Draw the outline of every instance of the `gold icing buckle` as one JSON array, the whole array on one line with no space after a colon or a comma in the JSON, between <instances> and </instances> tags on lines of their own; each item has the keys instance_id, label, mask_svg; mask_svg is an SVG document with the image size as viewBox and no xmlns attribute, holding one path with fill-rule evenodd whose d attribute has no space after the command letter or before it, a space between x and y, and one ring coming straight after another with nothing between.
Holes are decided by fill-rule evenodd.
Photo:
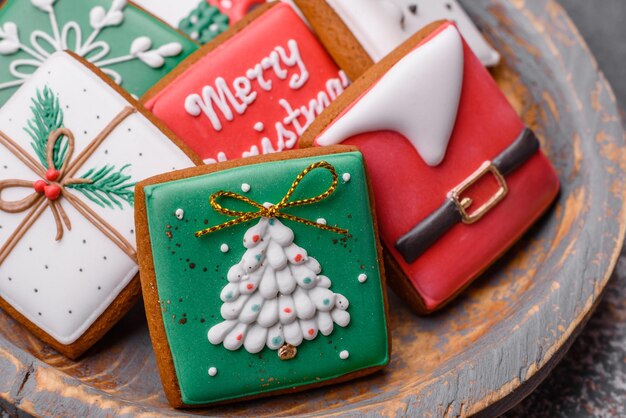
<instances>
[{"instance_id":1,"label":"gold icing buckle","mask_svg":"<svg viewBox=\"0 0 626 418\"><path fill-rule=\"evenodd\" d=\"M472 224L478 221L506 197L508 190L508 186L504 177L497 168L491 161L485 161L481 167L472 174L465 180L453 189L448 196L455 205L462 217L462 222L466 224ZM480 207L472 212L467 212L474 201L468 197L462 198L462 194L481 179L488 174L492 174L498 183L499 187L498 191L486 202Z\"/></svg>"}]
</instances>

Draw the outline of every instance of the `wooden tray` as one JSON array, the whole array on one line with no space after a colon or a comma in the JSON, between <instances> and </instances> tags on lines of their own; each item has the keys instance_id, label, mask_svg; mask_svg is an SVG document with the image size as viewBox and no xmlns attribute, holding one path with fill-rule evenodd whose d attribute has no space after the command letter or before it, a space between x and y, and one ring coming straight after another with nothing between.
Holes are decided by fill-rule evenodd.
<instances>
[{"instance_id":1,"label":"wooden tray","mask_svg":"<svg viewBox=\"0 0 626 418\"><path fill-rule=\"evenodd\" d=\"M444 312L425 319L412 315L393 294L390 299L394 351L391 364L385 372L349 383L318 390L188 413L200 413L266 416L323 413L329 414L366 413L393 415L494 415L504 411L533 390L565 352L595 306L609 278L623 242L625 218L624 201L625 180L624 137L613 94L574 26L555 0L471 0L463 3L504 57L504 62L493 74L524 119L544 141L545 149L557 167L564 187L556 205L522 241ZM186 412L169 409L162 391L142 309L140 305L80 362L70 362L39 342L8 317L0 313L0 409L12 414L92 416L181 415Z\"/></svg>"}]
</instances>

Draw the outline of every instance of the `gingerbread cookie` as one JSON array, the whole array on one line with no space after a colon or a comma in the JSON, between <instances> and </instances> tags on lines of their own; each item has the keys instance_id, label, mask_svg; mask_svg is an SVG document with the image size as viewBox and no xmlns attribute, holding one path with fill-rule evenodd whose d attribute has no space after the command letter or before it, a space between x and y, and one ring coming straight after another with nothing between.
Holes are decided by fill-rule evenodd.
<instances>
[{"instance_id":1,"label":"gingerbread cookie","mask_svg":"<svg viewBox=\"0 0 626 418\"><path fill-rule=\"evenodd\" d=\"M357 146L365 157L375 193L381 236L391 268L398 273L389 281L417 312L431 312L441 307L457 294L513 244L550 205L559 190L559 181L550 163L540 150L537 138L522 122L485 69L463 40L457 28L452 23L442 23L425 33L419 33L370 70L316 121L302 139L302 146L325 146L341 143Z\"/></svg>"},{"instance_id":2,"label":"gingerbread cookie","mask_svg":"<svg viewBox=\"0 0 626 418\"><path fill-rule=\"evenodd\" d=\"M296 148L299 137L307 127L349 84L347 77L335 64L305 23L288 4L278 3L260 7L234 27L213 42L206 45L182 64L145 96L146 107L208 163L281 151Z\"/></svg>"},{"instance_id":3,"label":"gingerbread cookie","mask_svg":"<svg viewBox=\"0 0 626 418\"><path fill-rule=\"evenodd\" d=\"M167 397L173 406L198 406L285 393L347 380L376 371L388 363L390 353L383 269L362 155L353 147L333 147L293 151L199 167L150 179L138 185L136 211L142 284L150 331Z\"/></svg>"},{"instance_id":4,"label":"gingerbread cookie","mask_svg":"<svg viewBox=\"0 0 626 418\"><path fill-rule=\"evenodd\" d=\"M43 340L69 357L76 358L97 341L132 305L139 295L139 287L133 211L135 183L149 176L194 165L194 161L153 124L133 100L114 87L104 74L94 72L78 59L64 52L53 55L35 72L0 110L0 306Z\"/></svg>"},{"instance_id":5,"label":"gingerbread cookie","mask_svg":"<svg viewBox=\"0 0 626 418\"><path fill-rule=\"evenodd\" d=\"M379 61L398 46L425 26L438 20L447 20L455 22L460 31L474 52L486 66L494 66L500 61L500 55L488 43L456 0L295 0L298 4L333 56L341 66L351 77L355 78L369 68L374 63ZM359 42L361 47L352 51L341 51L354 38Z\"/></svg>"},{"instance_id":6,"label":"gingerbread cookie","mask_svg":"<svg viewBox=\"0 0 626 418\"><path fill-rule=\"evenodd\" d=\"M147 13L124 0L7 0L0 3L0 106L56 51L71 50L99 68L127 91L136 96L140 96L171 70L188 55L197 49L197 45L184 36Z\"/></svg>"}]
</instances>

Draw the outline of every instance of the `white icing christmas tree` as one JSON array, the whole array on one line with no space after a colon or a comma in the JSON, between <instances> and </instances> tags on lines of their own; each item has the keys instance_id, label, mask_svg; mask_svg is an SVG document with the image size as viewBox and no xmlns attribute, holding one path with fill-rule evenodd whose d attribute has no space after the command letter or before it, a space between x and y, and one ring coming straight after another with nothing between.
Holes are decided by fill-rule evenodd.
<instances>
[{"instance_id":1,"label":"white icing christmas tree","mask_svg":"<svg viewBox=\"0 0 626 418\"><path fill-rule=\"evenodd\" d=\"M221 312L224 321L212 327L207 334L211 344L222 344L229 350L238 350L242 345L249 353L258 353L266 346L273 350L288 348L298 347L304 340L314 340L320 332L326 336L331 334L335 324L344 327L350 323L350 316L347 310L349 303L345 297L330 290L331 282L328 277L320 275L321 267L317 260L308 256L306 251L294 243L294 232L276 219L261 218L260 222L246 232L243 243L247 250L239 263L230 268L227 278L229 282L221 292L222 307Z\"/></svg>"}]
</instances>

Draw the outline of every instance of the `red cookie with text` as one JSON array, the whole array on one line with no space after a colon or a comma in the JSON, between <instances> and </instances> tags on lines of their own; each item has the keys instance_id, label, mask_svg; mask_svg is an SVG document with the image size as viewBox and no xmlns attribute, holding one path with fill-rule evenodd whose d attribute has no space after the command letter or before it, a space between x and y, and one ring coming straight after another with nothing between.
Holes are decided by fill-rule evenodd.
<instances>
[{"instance_id":1,"label":"red cookie with text","mask_svg":"<svg viewBox=\"0 0 626 418\"><path fill-rule=\"evenodd\" d=\"M279 3L260 7L214 41L206 45L183 63L143 98L147 108L182 139L208 163L276 152L296 148L299 138L312 121L341 94L349 82L305 23L288 4Z\"/></svg>"},{"instance_id":2,"label":"red cookie with text","mask_svg":"<svg viewBox=\"0 0 626 418\"><path fill-rule=\"evenodd\" d=\"M356 145L364 155L374 190L381 234L390 268L395 274L389 278L397 292L419 313L428 313L441 308L504 253L547 209L558 193L559 179L549 161L541 151L538 139L523 123L461 36L454 24L444 22L414 36L369 71L352 86L316 121L302 138L301 146L343 144Z\"/></svg>"}]
</instances>

